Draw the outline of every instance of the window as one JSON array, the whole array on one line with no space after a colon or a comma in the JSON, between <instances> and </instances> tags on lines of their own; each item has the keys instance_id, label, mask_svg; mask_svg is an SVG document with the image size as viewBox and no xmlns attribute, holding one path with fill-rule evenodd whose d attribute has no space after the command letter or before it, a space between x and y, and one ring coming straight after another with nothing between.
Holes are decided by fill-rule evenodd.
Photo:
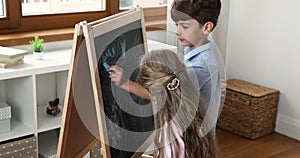
<instances>
[{"instance_id":1,"label":"window","mask_svg":"<svg viewBox=\"0 0 300 158\"><path fill-rule=\"evenodd\" d=\"M34 15L47 14L68 13L80 12L95 11L101 11L105 10L105 0L71 0L73 1L67 0L33 0L23 0L22 3L22 15L25 16Z\"/></svg>"},{"instance_id":2,"label":"window","mask_svg":"<svg viewBox=\"0 0 300 158\"><path fill-rule=\"evenodd\" d=\"M70 32L75 25L76 24L84 20L88 22L94 21L122 11L136 5L144 6L155 5L155 7L151 7L144 10L147 28L164 28L166 16L166 0L0 0L0 44L4 45L15 45L24 43L28 43L28 37L33 34L28 35L27 33L39 31L49 32L49 40L53 41L56 40L62 40L72 38ZM20 35L16 38L22 38L22 40L15 40L15 37L10 37L10 34L22 33L24 32L27 36ZM55 32L55 36L50 32L54 29L59 29L63 31L60 37L56 36L61 32Z\"/></svg>"},{"instance_id":3,"label":"window","mask_svg":"<svg viewBox=\"0 0 300 158\"><path fill-rule=\"evenodd\" d=\"M165 5L167 4L167 0L146 0L148 1L144 0L120 0L120 9L125 9L129 8L133 6L150 6Z\"/></svg>"},{"instance_id":4,"label":"window","mask_svg":"<svg viewBox=\"0 0 300 158\"><path fill-rule=\"evenodd\" d=\"M41 30L63 28L69 27L73 27L77 23L84 20L88 21L93 21L114 14L130 7L140 5L140 6L159 5L163 5L167 3L166 0L121 0L117 1L113 0L21 0L0 0L1 7L0 9L2 16L6 15L6 18L0 18L0 33L11 33L28 31ZM7 9L4 9L6 5Z\"/></svg>"},{"instance_id":5,"label":"window","mask_svg":"<svg viewBox=\"0 0 300 158\"><path fill-rule=\"evenodd\" d=\"M116 4L116 1L108 0L84 0L86 1L78 0L35 0L3 0L6 4L6 18L0 19L0 34L5 33L12 33L32 31L41 30L46 30L62 28L69 28L73 27L77 23L84 20L88 21L93 21L110 15L119 12L118 4ZM78 12L78 8L85 8L90 7L91 2L96 6L102 8L97 10L87 11L82 11ZM54 11L50 8L59 8L59 10ZM102 6L94 4L100 2ZM73 11L75 7L77 10ZM77 5L80 4L80 7Z\"/></svg>"}]
</instances>

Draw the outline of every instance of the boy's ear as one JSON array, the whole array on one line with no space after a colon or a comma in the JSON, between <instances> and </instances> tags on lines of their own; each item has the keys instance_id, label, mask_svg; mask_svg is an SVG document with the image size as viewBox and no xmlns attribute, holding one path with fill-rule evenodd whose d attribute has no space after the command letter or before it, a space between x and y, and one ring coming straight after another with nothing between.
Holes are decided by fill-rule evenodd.
<instances>
[{"instance_id":1,"label":"boy's ear","mask_svg":"<svg viewBox=\"0 0 300 158\"><path fill-rule=\"evenodd\" d=\"M212 32L213 28L214 28L214 24L211 22L209 21L205 23L202 28L204 33L206 34L210 34L208 33Z\"/></svg>"}]
</instances>

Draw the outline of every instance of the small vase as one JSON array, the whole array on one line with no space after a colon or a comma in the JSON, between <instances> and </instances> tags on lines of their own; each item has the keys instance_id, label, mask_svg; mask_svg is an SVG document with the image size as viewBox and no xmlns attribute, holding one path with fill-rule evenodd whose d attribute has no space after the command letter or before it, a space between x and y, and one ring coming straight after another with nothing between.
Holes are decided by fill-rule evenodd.
<instances>
[{"instance_id":1,"label":"small vase","mask_svg":"<svg viewBox=\"0 0 300 158\"><path fill-rule=\"evenodd\" d=\"M37 60L42 60L44 53L45 52L33 52L34 55Z\"/></svg>"}]
</instances>

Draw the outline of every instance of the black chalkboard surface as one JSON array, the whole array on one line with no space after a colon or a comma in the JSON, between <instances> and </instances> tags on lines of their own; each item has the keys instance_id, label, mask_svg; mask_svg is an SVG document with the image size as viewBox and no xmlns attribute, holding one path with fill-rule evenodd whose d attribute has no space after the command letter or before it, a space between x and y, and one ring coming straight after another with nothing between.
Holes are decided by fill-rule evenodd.
<instances>
[{"instance_id":1,"label":"black chalkboard surface","mask_svg":"<svg viewBox=\"0 0 300 158\"><path fill-rule=\"evenodd\" d=\"M104 112L99 112L101 116L105 119L107 138L107 142L110 147L110 156L114 158L124 158L131 157L140 147L150 135L154 128L153 114L151 105L149 101L145 100L115 86L109 77L109 74L114 72L107 72L105 68L109 65L117 65L123 68L126 77L135 82L139 69L138 67L140 59L146 52L146 43L144 22L142 9L132 11L132 13L117 17L94 26L90 26L88 25L84 27L84 34L89 37L87 40L87 44L89 56L89 63L92 75L96 75L92 79L94 83L94 91L97 93L95 101L99 101L99 105L103 107Z\"/></svg>"},{"instance_id":2,"label":"black chalkboard surface","mask_svg":"<svg viewBox=\"0 0 300 158\"><path fill-rule=\"evenodd\" d=\"M115 86L111 81L108 73L102 63L106 63L109 65L117 65L123 68L125 72L130 72L126 74L128 78L135 81L138 71L138 67L140 58L145 52L143 37L140 19L123 27L106 33L95 38L95 47L97 52L98 69L101 82L102 93L105 112L106 116L110 121L106 121L110 146L133 143L137 145L136 148L143 142L141 138L136 137L126 136L126 133L122 133L120 128L132 131L139 132L149 131L153 130L153 122L152 117L138 117L127 113L130 108L130 113L137 114L139 116L143 116L143 113L146 113L152 110L150 105L145 107L149 107L142 109L134 106L144 106L150 102L133 95L128 96L129 93ZM120 158L123 157L130 157L133 153L114 149L111 152L111 156ZM112 41L106 46L105 40ZM119 104L123 104L120 108ZM135 112L131 111L135 109Z\"/></svg>"}]
</instances>

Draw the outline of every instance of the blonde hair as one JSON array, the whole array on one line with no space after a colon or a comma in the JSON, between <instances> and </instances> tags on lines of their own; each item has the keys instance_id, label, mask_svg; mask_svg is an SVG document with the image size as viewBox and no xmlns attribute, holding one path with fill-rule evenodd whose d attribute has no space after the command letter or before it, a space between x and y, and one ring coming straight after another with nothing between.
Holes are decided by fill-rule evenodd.
<instances>
[{"instance_id":1,"label":"blonde hair","mask_svg":"<svg viewBox=\"0 0 300 158\"><path fill-rule=\"evenodd\" d=\"M193 157L202 158L215 157L216 153L216 145L213 132L211 131L204 136L202 130L209 126L203 124L204 110L204 106L199 92L195 87L188 74L185 66L174 52L166 49L158 49L146 54L141 60L140 71L138 78L139 83L147 89L148 89L151 95L155 96L158 110L154 117L156 129L161 128L170 122L174 121L183 140L185 145L185 149L184 153L186 158L195 158ZM162 129L167 130L168 136L157 136L155 141L156 145L160 147L166 145L171 142L158 142L159 137L176 137L176 134L173 129ZM174 86L179 86L177 87L167 88L168 84L172 82L176 77L180 82ZM164 155L163 150L159 148L160 158ZM172 150L178 153L174 147ZM167 138L167 140L172 140L172 138ZM165 138L161 138L161 140L165 140Z\"/></svg>"}]
</instances>

